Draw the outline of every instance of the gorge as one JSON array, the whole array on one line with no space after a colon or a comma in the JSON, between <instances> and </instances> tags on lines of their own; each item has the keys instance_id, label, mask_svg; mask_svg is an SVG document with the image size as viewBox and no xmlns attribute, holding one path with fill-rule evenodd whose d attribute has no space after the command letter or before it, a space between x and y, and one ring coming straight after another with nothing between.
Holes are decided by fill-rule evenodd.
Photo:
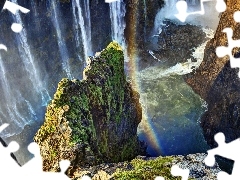
<instances>
[{"instance_id":1,"label":"gorge","mask_svg":"<svg viewBox=\"0 0 240 180\"><path fill-rule=\"evenodd\" d=\"M209 25L213 30L207 28L205 19L211 14L214 20L218 22L217 11L212 15L211 8L215 3L206 3L206 16L194 16L187 20L189 24L179 23L176 18L167 16L164 12L175 14L174 5L177 1L132 1L122 0L111 3L106 3L102 0L44 0L40 1L30 0L13 0L11 1L31 10L27 15L20 12L14 15L7 11L1 12L0 31L1 42L9 48L7 52L1 51L0 66L1 82L0 93L4 97L0 99L0 123L8 122L10 125L0 136L8 142L18 137L20 145L26 147L36 132L43 123L47 105L53 97L61 78L78 79L83 79L83 70L87 64L87 57L92 56L103 49L113 40L117 41L123 48L125 61L125 72L132 81L135 89L139 92L143 109L143 118L138 130L139 138L146 141L148 145L148 152L151 156L194 153L199 152L205 152L208 147L203 137L199 121L200 116L206 109L206 102L202 99L185 83L183 76L199 66L203 54L204 44L216 28L213 24ZM24 27L22 32L17 34L9 30L13 22L21 23ZM199 0L189 0L189 5L193 8L199 8ZM186 136L190 137L185 144L178 145ZM26 162L25 158L20 157L19 162Z\"/></svg>"}]
</instances>

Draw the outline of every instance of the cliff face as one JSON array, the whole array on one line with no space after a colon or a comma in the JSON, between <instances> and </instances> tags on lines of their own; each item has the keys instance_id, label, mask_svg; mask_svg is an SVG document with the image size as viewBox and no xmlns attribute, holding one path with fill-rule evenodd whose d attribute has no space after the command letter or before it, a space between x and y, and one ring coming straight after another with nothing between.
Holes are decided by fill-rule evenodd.
<instances>
[{"instance_id":1,"label":"cliff face","mask_svg":"<svg viewBox=\"0 0 240 180\"><path fill-rule=\"evenodd\" d=\"M62 159L70 159L73 170L76 167L97 164L103 162L115 162L127 160L134 158L137 154L144 154L145 150L138 139L137 134L137 127L141 120L142 116L142 110L139 101L139 94L131 88L131 83L127 81L124 72L124 62L123 53L120 46L115 43L110 43L107 48L102 51L98 56L89 59L91 64L84 70L84 75L85 79L81 81L75 80L62 79L58 85L57 91L54 96L54 98L48 106L44 123L36 134L34 140L40 145L43 162L44 170L49 171L56 171L58 168L58 162Z\"/></svg>"},{"instance_id":2,"label":"cliff face","mask_svg":"<svg viewBox=\"0 0 240 180\"><path fill-rule=\"evenodd\" d=\"M239 131L240 123L240 80L238 76L238 69L234 69L230 67L230 61L228 56L221 58L218 57L215 52L218 46L228 46L227 35L221 31L225 28L229 27L233 29L233 39L240 39L240 24L235 22L233 18L234 11L240 10L240 2L233 0L227 0L227 10L221 14L221 16L218 27L215 34L214 38L210 40L205 48L204 57L203 61L199 68L195 71L197 72L191 74L186 77L186 81L193 89L197 93L204 99L205 99L208 105L208 110L201 118L201 125L203 129L205 138L211 146L217 146L213 138L216 133L221 132L225 134L227 142L235 139L240 136L240 129ZM234 49L234 56L237 57L239 56L239 49Z\"/></svg>"}]
</instances>

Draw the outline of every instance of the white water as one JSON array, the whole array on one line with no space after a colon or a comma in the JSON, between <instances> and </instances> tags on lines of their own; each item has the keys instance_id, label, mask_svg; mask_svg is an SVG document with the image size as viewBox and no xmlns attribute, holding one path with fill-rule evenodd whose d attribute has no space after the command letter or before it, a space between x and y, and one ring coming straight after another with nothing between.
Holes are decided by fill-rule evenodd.
<instances>
[{"instance_id":1,"label":"white water","mask_svg":"<svg viewBox=\"0 0 240 180\"><path fill-rule=\"evenodd\" d=\"M2 103L1 106L1 116L8 120L7 123L11 124L10 128L11 127L16 132L15 126L22 128L28 123L26 119L23 117L19 111L18 106L18 99L14 94L12 91L13 89L10 87L9 82L6 76L6 72L3 61L2 57L0 56L0 77L1 86L3 94L2 98L5 100L3 105ZM1 121L0 120L1 124L6 123ZM8 126L8 133L9 131L10 130Z\"/></svg>"},{"instance_id":2,"label":"white water","mask_svg":"<svg viewBox=\"0 0 240 180\"><path fill-rule=\"evenodd\" d=\"M12 90L9 85L6 75L6 71L3 62L1 55L0 58L0 72L1 78L0 78L2 85L3 93L5 100L6 105L5 107L7 108L7 112L11 118L10 121L14 122L17 119L21 120L17 122L18 124L25 123L26 123L25 119L19 115L18 110L16 107L17 101L16 103L16 99L12 94Z\"/></svg>"},{"instance_id":3,"label":"white water","mask_svg":"<svg viewBox=\"0 0 240 180\"><path fill-rule=\"evenodd\" d=\"M117 1L109 3L110 10L111 26L112 36L112 40L117 41L122 47L124 51L124 57L125 61L128 61L127 52L126 39L125 41L124 31L126 26L125 19L125 12L126 14L125 3L122 1L124 0L121 0Z\"/></svg>"},{"instance_id":4,"label":"white water","mask_svg":"<svg viewBox=\"0 0 240 180\"><path fill-rule=\"evenodd\" d=\"M203 9L201 9L200 4L198 5L197 1L195 0L187 0L187 4L192 6L189 6L187 11L190 12L197 12L201 10L204 10L205 13L203 15L199 14L193 14L188 16L185 22L194 25L198 25L204 27L208 27L214 30L216 30L219 20L219 12L217 12L215 8L216 4L216 1L212 0L207 1L203 3ZM155 18L154 24L154 28L152 33L154 37L155 36L161 33L162 29L162 28L165 24L162 22L166 19L174 20L175 21L181 23L175 16L178 12L176 8L176 4L179 0L165 0L165 4L163 8L158 12Z\"/></svg>"},{"instance_id":5,"label":"white water","mask_svg":"<svg viewBox=\"0 0 240 180\"><path fill-rule=\"evenodd\" d=\"M83 0L83 7L79 0L72 0L73 15L74 19L75 33L76 44L78 48L81 44L83 45L84 57L85 65L88 58L88 56L89 56L93 55L92 51L91 38L91 21L90 17L89 0ZM80 32L79 30L80 27ZM81 37L80 35L81 33Z\"/></svg>"},{"instance_id":6,"label":"white water","mask_svg":"<svg viewBox=\"0 0 240 180\"><path fill-rule=\"evenodd\" d=\"M63 69L66 73L68 78L71 79L72 79L72 77L69 62L69 56L68 51L66 45L66 44L62 35L62 34L59 22L59 14L57 5L55 1L56 0L51 0L52 9L53 15L51 16L53 24L54 24L57 35L57 37L58 45L62 61L62 67Z\"/></svg>"},{"instance_id":7,"label":"white water","mask_svg":"<svg viewBox=\"0 0 240 180\"><path fill-rule=\"evenodd\" d=\"M155 18L153 33L154 34L160 34L162 30L162 26L166 25L163 23L164 19L176 19L174 15L177 14L176 3L179 1L177 0L165 0L165 4L163 8L158 12Z\"/></svg>"},{"instance_id":8,"label":"white water","mask_svg":"<svg viewBox=\"0 0 240 180\"><path fill-rule=\"evenodd\" d=\"M35 17L33 18L37 18L38 14L36 6L37 6L35 1L33 0L31 0L30 4L31 2L31 12L32 10Z\"/></svg>"},{"instance_id":9,"label":"white water","mask_svg":"<svg viewBox=\"0 0 240 180\"><path fill-rule=\"evenodd\" d=\"M35 91L41 94L42 101L42 105L45 106L50 99L48 92L44 86L44 85L41 79L40 80L40 75L38 71L37 64L36 66L34 58L32 55L27 39L27 33L25 29L23 28L21 32L16 34L17 39L19 44L18 49L21 56L22 62L24 63L25 69L29 74L29 78L31 81ZM18 11L14 17L17 23L22 24L23 24L19 13ZM17 0L12 0L12 2L17 4Z\"/></svg>"},{"instance_id":10,"label":"white water","mask_svg":"<svg viewBox=\"0 0 240 180\"><path fill-rule=\"evenodd\" d=\"M183 63L178 63L175 65L169 68L165 69L158 67L150 67L143 70L138 73L138 78L142 80L152 80L159 79L165 77L167 77L173 75L182 75L190 73L195 69L197 69L200 65L203 59L204 54L204 50L208 40L207 40L198 47L193 49L195 50L194 51L191 56L197 60L197 62L192 62L192 58L186 60L188 61ZM213 38L214 34L214 31L210 29L202 28L205 33L207 38Z\"/></svg>"}]
</instances>

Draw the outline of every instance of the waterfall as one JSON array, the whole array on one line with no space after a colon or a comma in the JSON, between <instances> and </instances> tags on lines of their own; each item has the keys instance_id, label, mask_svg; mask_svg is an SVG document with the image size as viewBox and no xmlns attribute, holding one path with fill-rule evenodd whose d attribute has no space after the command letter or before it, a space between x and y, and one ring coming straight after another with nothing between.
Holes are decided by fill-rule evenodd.
<instances>
[{"instance_id":1,"label":"waterfall","mask_svg":"<svg viewBox=\"0 0 240 180\"><path fill-rule=\"evenodd\" d=\"M16 35L17 40L19 45L18 47L19 53L21 57L23 64L24 62L25 69L29 74L29 78L31 81L35 91L41 94L42 106L45 106L51 98L50 97L48 93L48 92L44 86L43 82L41 81L39 72L38 71L37 66L35 63L34 57L32 55L27 39L27 33L25 29L23 28L21 32L17 34ZM20 12L17 12L14 18L18 24L23 24L20 16ZM17 4L17 0L12 0L12 2Z\"/></svg>"},{"instance_id":2,"label":"waterfall","mask_svg":"<svg viewBox=\"0 0 240 180\"><path fill-rule=\"evenodd\" d=\"M162 28L160 27L164 26L164 22L163 24L164 19L176 19L175 14L179 13L178 12L176 8L176 2L177 4L178 0L164 0L165 4L163 8L161 8L161 9L157 14L155 18L153 34L160 34L162 30Z\"/></svg>"},{"instance_id":3,"label":"waterfall","mask_svg":"<svg viewBox=\"0 0 240 180\"><path fill-rule=\"evenodd\" d=\"M32 10L34 15L36 19L38 15L38 14L36 6L38 6L35 4L37 3L32 0L31 0L30 4L31 2L31 8L32 6L31 10L31 12Z\"/></svg>"},{"instance_id":4,"label":"waterfall","mask_svg":"<svg viewBox=\"0 0 240 180\"><path fill-rule=\"evenodd\" d=\"M6 109L6 111L10 118L9 120L12 122L15 122L16 118L18 120L17 123L19 125L23 123L24 124L26 123L25 119L21 116L18 109L17 108L17 100L12 93L12 89L10 87L6 76L6 72L1 55L0 58L0 67L1 83L2 91L4 96L5 102L4 107L1 107L1 111L3 114L3 109L7 108ZM6 115L4 115L5 117L6 119Z\"/></svg>"},{"instance_id":5,"label":"waterfall","mask_svg":"<svg viewBox=\"0 0 240 180\"><path fill-rule=\"evenodd\" d=\"M75 34L76 44L79 49L82 43L83 49L84 59L86 63L88 56L92 55L91 35L91 21L90 17L89 0L83 0L81 5L80 0L72 0L73 15L74 19ZM79 30L80 27L80 32ZM81 37L80 35L81 32Z\"/></svg>"},{"instance_id":6,"label":"waterfall","mask_svg":"<svg viewBox=\"0 0 240 180\"><path fill-rule=\"evenodd\" d=\"M124 0L121 0L117 1L109 3L110 9L111 26L112 34L112 40L117 41L122 47L124 51L124 57L125 61L128 61L127 52L126 39L125 41L124 31L126 26L125 19L125 12L126 14L125 3L122 1Z\"/></svg>"},{"instance_id":7,"label":"waterfall","mask_svg":"<svg viewBox=\"0 0 240 180\"><path fill-rule=\"evenodd\" d=\"M139 72L138 71L138 75L139 79L144 80L151 81L159 79L165 77L165 78L174 75L184 75L192 72L198 68L202 62L202 61L204 57L204 50L208 41L214 37L214 32L212 29L208 28L202 28L203 31L206 35L207 40L203 43L198 46L199 47L193 48L192 57L198 61L194 62L193 63L192 58L188 59L187 58L187 62L181 63L177 63L177 64L166 69L166 68L159 67L155 66L147 68Z\"/></svg>"},{"instance_id":8,"label":"waterfall","mask_svg":"<svg viewBox=\"0 0 240 180\"><path fill-rule=\"evenodd\" d=\"M3 61L2 57L0 55L0 76L1 88L2 96L1 100L5 103L1 103L0 107L1 107L0 115L1 119L0 124L7 123L11 124L10 125L7 129L8 134L7 132L3 135L1 134L2 137L11 135L13 133L20 133L20 132L27 123L28 125L28 119L34 116L34 120L36 120L36 113L30 114L30 117L23 117L22 113L20 111L19 107L24 105L31 106L29 102L27 103L29 104L22 104L22 103L19 99L20 93L14 93L13 90L10 85L8 79L6 75L6 70Z\"/></svg>"},{"instance_id":9,"label":"waterfall","mask_svg":"<svg viewBox=\"0 0 240 180\"><path fill-rule=\"evenodd\" d=\"M8 123L11 125L7 128L1 133L1 137L8 137L13 135L18 134L24 129L25 125L30 124L39 120L37 116L40 115L35 112L41 110L48 102L50 98L48 91L46 88L46 84L42 81L39 67L37 61L32 54L29 42L28 43L27 32L24 27L19 33L14 33L13 39L7 37L6 41L15 39L17 41L12 41L7 43L12 45L7 52L1 51L0 58L0 94L2 94L2 98L0 100L0 123ZM11 22L15 22L21 25L25 25L24 24L21 18L21 12L17 11L16 15L11 14L12 19ZM1 31L1 36L4 40L6 34ZM17 0L12 0L12 2L17 4Z\"/></svg>"},{"instance_id":10,"label":"waterfall","mask_svg":"<svg viewBox=\"0 0 240 180\"><path fill-rule=\"evenodd\" d=\"M51 0L52 10L53 13L51 17L53 23L57 34L57 40L60 53L62 61L62 67L63 69L66 73L68 78L71 79L72 79L72 77L69 62L69 56L65 41L62 35L60 26L59 21L59 14L57 5L55 1L56 0Z\"/></svg>"},{"instance_id":11,"label":"waterfall","mask_svg":"<svg viewBox=\"0 0 240 180\"><path fill-rule=\"evenodd\" d=\"M147 19L147 9L146 0L143 1L144 5L144 40L146 43L146 33Z\"/></svg>"}]
</instances>

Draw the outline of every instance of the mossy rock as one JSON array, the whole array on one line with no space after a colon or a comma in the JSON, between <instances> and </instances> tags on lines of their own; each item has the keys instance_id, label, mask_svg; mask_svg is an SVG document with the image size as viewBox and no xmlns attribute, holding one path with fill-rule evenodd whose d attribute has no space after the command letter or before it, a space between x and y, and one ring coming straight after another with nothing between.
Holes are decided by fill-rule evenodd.
<instances>
[{"instance_id":1,"label":"mossy rock","mask_svg":"<svg viewBox=\"0 0 240 180\"><path fill-rule=\"evenodd\" d=\"M59 170L58 162L62 159L69 159L73 169L80 166L93 165L105 162L116 162L133 159L137 155L145 153L145 148L142 148L142 143L138 140L137 133L137 127L141 120L142 116L142 109L139 100L139 94L133 90L131 84L126 79L124 72L124 58L122 49L117 43L112 42L97 56L89 58L89 65L85 70L85 80L71 80L64 78L59 82L57 90L51 103L48 105L44 123L36 134L34 139L40 146L41 152L43 159L44 170L49 171L55 171Z\"/></svg>"}]
</instances>

